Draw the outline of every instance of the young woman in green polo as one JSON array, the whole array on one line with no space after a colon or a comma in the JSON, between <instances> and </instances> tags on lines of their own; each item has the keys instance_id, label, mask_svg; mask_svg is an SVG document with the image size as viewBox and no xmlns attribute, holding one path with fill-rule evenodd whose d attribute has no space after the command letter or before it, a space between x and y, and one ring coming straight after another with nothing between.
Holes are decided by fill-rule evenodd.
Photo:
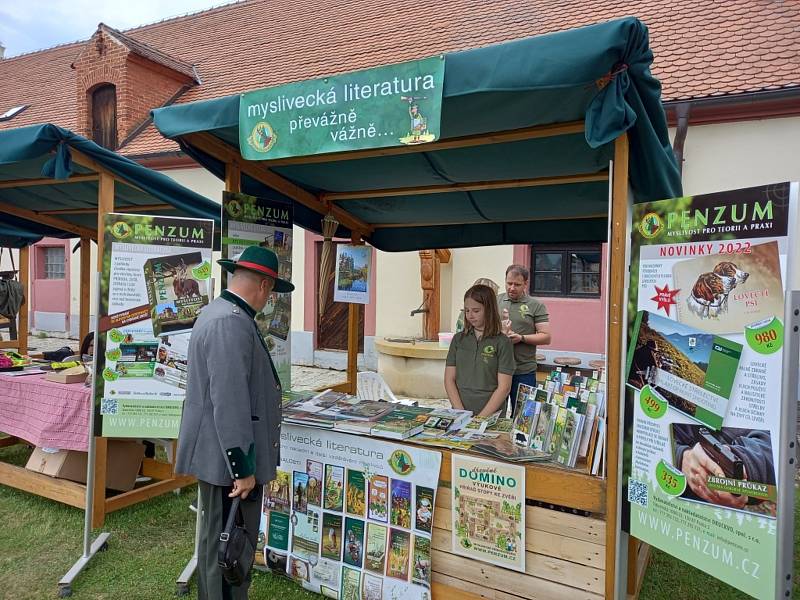
<instances>
[{"instance_id":1,"label":"young woman in green polo","mask_svg":"<svg viewBox=\"0 0 800 600\"><path fill-rule=\"evenodd\" d=\"M464 299L465 329L454 336L447 355L444 383L451 404L454 408L471 410L475 416L486 416L502 409L509 392L515 365L512 342L502 332L495 292L489 286L475 285L467 290Z\"/></svg>"}]
</instances>

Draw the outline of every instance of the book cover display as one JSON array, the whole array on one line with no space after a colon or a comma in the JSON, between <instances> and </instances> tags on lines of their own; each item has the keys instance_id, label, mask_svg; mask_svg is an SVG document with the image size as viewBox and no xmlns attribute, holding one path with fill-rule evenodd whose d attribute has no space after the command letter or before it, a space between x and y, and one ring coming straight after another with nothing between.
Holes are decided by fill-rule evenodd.
<instances>
[{"instance_id":1,"label":"book cover display","mask_svg":"<svg viewBox=\"0 0 800 600\"><path fill-rule=\"evenodd\" d=\"M282 428L281 461L277 480L265 486L263 546L264 562L272 568L283 570L304 588L328 597L385 600L395 598L429 600L431 581L431 542L436 490L428 485L439 480L441 454L436 451L331 430L306 427L284 423ZM321 510L312 503L311 481L322 472Z\"/></svg>"},{"instance_id":2,"label":"book cover display","mask_svg":"<svg viewBox=\"0 0 800 600\"><path fill-rule=\"evenodd\" d=\"M178 433L186 385L188 345L192 327L201 309L208 304L212 293L211 270L213 235L213 222L208 220L156 217L113 213L106 215L104 223L104 253L99 287L98 332L95 352L97 359L97 375L93 380L98 432L105 437L148 437L174 439Z\"/></svg>"},{"instance_id":3,"label":"book cover display","mask_svg":"<svg viewBox=\"0 0 800 600\"><path fill-rule=\"evenodd\" d=\"M629 472L626 482L632 535L691 564L757 598L775 598L777 495L781 485L792 485L777 480L782 393L784 296L789 265L790 208L798 199L790 184L775 185L633 205L631 278L628 313L631 320L627 364L627 405L633 416Z\"/></svg>"},{"instance_id":4,"label":"book cover display","mask_svg":"<svg viewBox=\"0 0 800 600\"><path fill-rule=\"evenodd\" d=\"M223 258L233 259L251 245L266 247L277 255L279 262L279 277L291 281L292 271L293 222L293 208L291 204L254 196L225 191L222 200L222 234L221 253ZM291 322L291 294L281 294L273 293L264 308L256 317L256 322L266 342L280 379L283 389L290 390L291 360L290 354L291 344L290 334ZM227 286L227 272L222 271L222 290Z\"/></svg>"},{"instance_id":5,"label":"book cover display","mask_svg":"<svg viewBox=\"0 0 800 600\"><path fill-rule=\"evenodd\" d=\"M451 533L453 551L464 556L521 572L525 572L525 467L490 461L479 458L453 453L451 457L452 465L452 528Z\"/></svg>"}]
</instances>

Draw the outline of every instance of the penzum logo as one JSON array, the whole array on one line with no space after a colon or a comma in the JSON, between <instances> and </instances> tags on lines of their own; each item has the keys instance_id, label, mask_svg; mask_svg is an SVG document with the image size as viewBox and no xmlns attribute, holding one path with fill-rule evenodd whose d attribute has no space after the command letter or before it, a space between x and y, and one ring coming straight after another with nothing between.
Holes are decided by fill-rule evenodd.
<instances>
[{"instance_id":1,"label":"penzum logo","mask_svg":"<svg viewBox=\"0 0 800 600\"><path fill-rule=\"evenodd\" d=\"M645 214L640 224L640 231L643 236L648 239L652 239L658 236L664 228L663 222L660 216L654 212Z\"/></svg>"},{"instance_id":2,"label":"penzum logo","mask_svg":"<svg viewBox=\"0 0 800 600\"><path fill-rule=\"evenodd\" d=\"M131 236L133 232L132 228L127 223L122 221L119 221L114 223L111 227L111 232L114 237L118 240L123 240Z\"/></svg>"}]
</instances>

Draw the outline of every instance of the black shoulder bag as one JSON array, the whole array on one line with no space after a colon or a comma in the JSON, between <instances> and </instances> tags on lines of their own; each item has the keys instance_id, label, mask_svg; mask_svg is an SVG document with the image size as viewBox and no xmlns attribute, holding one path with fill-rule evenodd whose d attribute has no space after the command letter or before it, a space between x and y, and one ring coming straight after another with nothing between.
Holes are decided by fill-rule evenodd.
<instances>
[{"instance_id":1,"label":"black shoulder bag","mask_svg":"<svg viewBox=\"0 0 800 600\"><path fill-rule=\"evenodd\" d=\"M255 555L255 549L244 525L244 521L240 507L240 497L233 498L225 528L220 534L218 552L218 563L225 579L231 586L240 586L246 581L253 564Z\"/></svg>"}]
</instances>

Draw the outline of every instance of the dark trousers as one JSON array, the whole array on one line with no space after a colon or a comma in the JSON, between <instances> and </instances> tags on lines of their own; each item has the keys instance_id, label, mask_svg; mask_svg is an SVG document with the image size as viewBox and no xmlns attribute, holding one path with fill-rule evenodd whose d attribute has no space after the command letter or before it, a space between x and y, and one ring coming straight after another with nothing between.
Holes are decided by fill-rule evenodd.
<instances>
[{"instance_id":1,"label":"dark trousers","mask_svg":"<svg viewBox=\"0 0 800 600\"><path fill-rule=\"evenodd\" d=\"M521 374L512 376L512 385L509 399L510 401L510 417L513 418L515 414L516 406L516 401L518 390L520 383L529 385L535 388L536 386L536 372L531 373Z\"/></svg>"},{"instance_id":2,"label":"dark trousers","mask_svg":"<svg viewBox=\"0 0 800 600\"><path fill-rule=\"evenodd\" d=\"M198 485L202 509L198 550L198 560L196 572L198 591L198 600L247 600L250 583L250 578L241 586L230 586L223 577L219 567L217 555L218 551L219 536L227 521L232 499L228 497L232 487L220 487L199 480ZM258 484L240 504L246 527L254 547L256 547L260 523L262 486Z\"/></svg>"}]
</instances>

